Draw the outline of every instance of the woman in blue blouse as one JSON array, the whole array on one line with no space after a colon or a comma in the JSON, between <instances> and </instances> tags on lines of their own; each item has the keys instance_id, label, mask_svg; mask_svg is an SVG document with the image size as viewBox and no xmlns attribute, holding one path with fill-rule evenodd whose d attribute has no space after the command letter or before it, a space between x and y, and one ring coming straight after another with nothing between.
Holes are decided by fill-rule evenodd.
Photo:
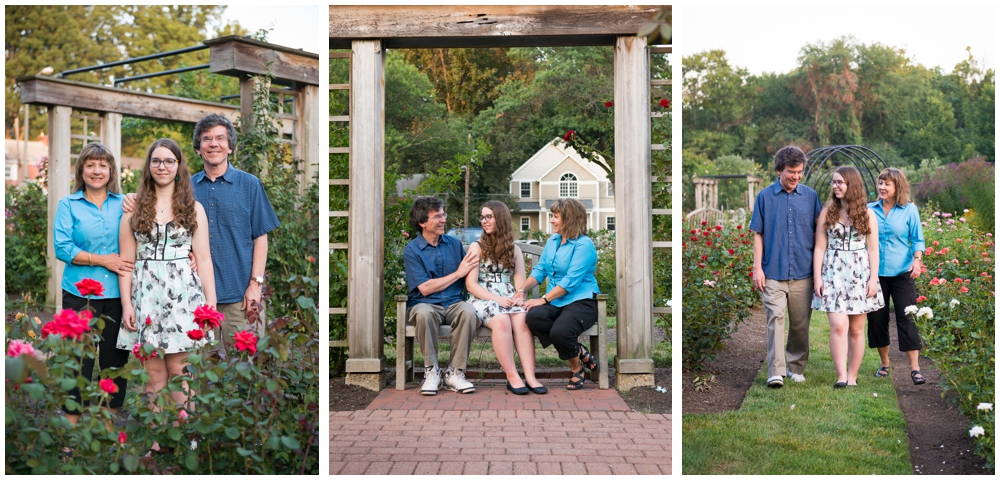
<instances>
[{"instance_id":1,"label":"woman in blue blouse","mask_svg":"<svg viewBox=\"0 0 1000 480\"><path fill-rule=\"evenodd\" d=\"M573 375L567 387L570 391L583 388L584 378L584 366L595 372L599 367L595 357L577 340L580 334L597 323L597 307L596 294L600 293L595 277L597 251L591 239L585 235L586 223L586 210L580 202L571 198L563 198L554 202L550 209L552 215L550 221L554 235L549 238L537 264L523 284L517 287L514 300L524 299L524 291L530 289L548 278L548 291L540 298L526 301L522 304L528 311L526 321L530 330L539 340L544 348L554 344L561 359L568 360Z\"/></svg>"},{"instance_id":2,"label":"woman in blue blouse","mask_svg":"<svg viewBox=\"0 0 1000 480\"><path fill-rule=\"evenodd\" d=\"M101 368L123 368L128 360L128 352L115 348L122 314L118 278L118 274L131 272L133 265L119 256L118 232L122 211L122 198L118 181L118 171L111 150L99 143L92 143L83 147L76 163L73 193L59 200L53 227L56 257L66 263L61 284L63 308L81 311L87 307L88 299L82 297L75 284L84 279L94 279L103 286L103 295L88 301L94 317L105 316L105 330L100 332L99 359ZM113 413L124 403L127 379L120 377L113 380L118 388L109 405ZM84 358L82 363L80 375L87 379L92 378L95 359ZM64 408L70 423L77 424L80 412ZM83 406L79 389L74 388L69 394Z\"/></svg>"},{"instance_id":3,"label":"woman in blue blouse","mask_svg":"<svg viewBox=\"0 0 1000 480\"><path fill-rule=\"evenodd\" d=\"M874 212L878 222L879 258L878 277L885 300L885 307L868 314L868 329L869 347L877 349L881 359L881 366L874 375L880 378L889 376L889 297L895 306L897 331L900 351L906 352L910 365L911 379L915 385L922 385L927 381L920 371L919 360L921 341L917 327L904 310L907 306L916 305L917 296L914 279L919 277L924 269L921 258L924 251L924 239L918 209L909 199L909 184L903 172L895 168L887 168L881 172L877 180L879 200L868 205Z\"/></svg>"}]
</instances>

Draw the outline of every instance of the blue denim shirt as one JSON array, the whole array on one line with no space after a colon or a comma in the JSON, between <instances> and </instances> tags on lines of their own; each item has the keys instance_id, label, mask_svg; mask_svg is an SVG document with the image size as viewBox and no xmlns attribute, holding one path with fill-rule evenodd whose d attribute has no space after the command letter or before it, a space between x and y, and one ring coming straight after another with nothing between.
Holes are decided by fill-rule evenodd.
<instances>
[{"instance_id":1,"label":"blue denim shirt","mask_svg":"<svg viewBox=\"0 0 1000 480\"><path fill-rule=\"evenodd\" d=\"M100 266L74 265L71 261L82 251L100 255L119 253L119 228L122 215L122 195L109 192L107 198L100 209L84 197L84 190L81 189L61 199L58 204L53 224L53 237L55 253L58 260L66 263L60 288L74 295L83 297L74 285L87 277L102 283L104 290L103 296L94 299L107 299L120 298L120 293L117 273Z\"/></svg>"},{"instance_id":2,"label":"blue denim shirt","mask_svg":"<svg viewBox=\"0 0 1000 480\"><path fill-rule=\"evenodd\" d=\"M209 241L214 272L217 302L221 304L238 302L242 300L250 283L255 239L280 226L280 222L275 214L260 180L251 174L238 170L230 163L225 173L214 180L209 180L204 171L195 174L191 178L196 199L204 208L208 219Z\"/></svg>"},{"instance_id":3,"label":"blue denim shirt","mask_svg":"<svg viewBox=\"0 0 1000 480\"><path fill-rule=\"evenodd\" d=\"M597 259L597 252L592 240L585 235L581 235L575 239L567 239L566 244L561 244L562 238L561 234L556 234L549 238L537 263L530 274L539 284L548 277L547 293L558 285L568 292L559 298L554 299L550 302L553 306L562 307L581 299L592 299L594 294L600 293L595 274Z\"/></svg>"},{"instance_id":4,"label":"blue denim shirt","mask_svg":"<svg viewBox=\"0 0 1000 480\"><path fill-rule=\"evenodd\" d=\"M765 278L779 281L798 280L812 277L812 262L816 221L822 209L818 194L811 188L800 183L791 193L785 191L779 180L764 189L757 195L749 229L763 235L763 256L761 264Z\"/></svg>"},{"instance_id":5,"label":"blue denim shirt","mask_svg":"<svg viewBox=\"0 0 1000 480\"><path fill-rule=\"evenodd\" d=\"M918 209L914 203L909 203L904 207L896 203L886 216L883 208L882 199L867 204L874 212L878 222L878 233L880 260L877 276L892 277L911 271L914 251L926 249Z\"/></svg>"},{"instance_id":6,"label":"blue denim shirt","mask_svg":"<svg viewBox=\"0 0 1000 480\"><path fill-rule=\"evenodd\" d=\"M419 303L436 304L446 308L459 301L464 300L464 279L459 279L443 290L427 296L422 295L418 289L419 285L433 279L445 277L456 271L465 256L465 250L460 240L449 235L441 235L437 246L431 245L419 234L404 247L404 262L409 298L406 306L412 306Z\"/></svg>"}]
</instances>

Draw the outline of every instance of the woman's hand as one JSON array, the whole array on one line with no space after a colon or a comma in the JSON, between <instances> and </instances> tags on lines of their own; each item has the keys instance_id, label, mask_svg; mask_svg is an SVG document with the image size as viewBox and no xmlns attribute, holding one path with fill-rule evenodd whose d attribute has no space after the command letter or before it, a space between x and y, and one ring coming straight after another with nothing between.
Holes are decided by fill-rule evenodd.
<instances>
[{"instance_id":1,"label":"woman's hand","mask_svg":"<svg viewBox=\"0 0 1000 480\"><path fill-rule=\"evenodd\" d=\"M497 296L494 301L503 308L508 309L515 305L515 301L511 298Z\"/></svg>"},{"instance_id":2,"label":"woman's hand","mask_svg":"<svg viewBox=\"0 0 1000 480\"><path fill-rule=\"evenodd\" d=\"M866 297L869 298L875 297L877 294L878 281L876 276L872 276L867 283L866 290Z\"/></svg>"},{"instance_id":3,"label":"woman's hand","mask_svg":"<svg viewBox=\"0 0 1000 480\"><path fill-rule=\"evenodd\" d=\"M818 279L814 280L814 292L818 297L822 298L823 296L823 284L822 279Z\"/></svg>"},{"instance_id":4,"label":"woman's hand","mask_svg":"<svg viewBox=\"0 0 1000 480\"><path fill-rule=\"evenodd\" d=\"M523 291L519 290L511 297L512 299L515 303L515 305L519 305L523 303L524 301L525 295Z\"/></svg>"},{"instance_id":5,"label":"woman's hand","mask_svg":"<svg viewBox=\"0 0 1000 480\"><path fill-rule=\"evenodd\" d=\"M522 306L527 310L529 310L534 307L542 305L546 303L543 299L539 298L534 298L536 299L531 299L524 302Z\"/></svg>"},{"instance_id":6,"label":"woman's hand","mask_svg":"<svg viewBox=\"0 0 1000 480\"><path fill-rule=\"evenodd\" d=\"M123 324L127 330L132 331L137 331L135 316L135 311L133 307L123 305L123 309L122 318Z\"/></svg>"},{"instance_id":7,"label":"woman's hand","mask_svg":"<svg viewBox=\"0 0 1000 480\"><path fill-rule=\"evenodd\" d=\"M127 260L116 253L106 254L101 256L101 265L107 269L120 275L130 275L134 268L134 262Z\"/></svg>"},{"instance_id":8,"label":"woman's hand","mask_svg":"<svg viewBox=\"0 0 1000 480\"><path fill-rule=\"evenodd\" d=\"M910 274L910 278L914 279L918 278L921 274L923 270L923 263L920 258L914 257Z\"/></svg>"}]
</instances>

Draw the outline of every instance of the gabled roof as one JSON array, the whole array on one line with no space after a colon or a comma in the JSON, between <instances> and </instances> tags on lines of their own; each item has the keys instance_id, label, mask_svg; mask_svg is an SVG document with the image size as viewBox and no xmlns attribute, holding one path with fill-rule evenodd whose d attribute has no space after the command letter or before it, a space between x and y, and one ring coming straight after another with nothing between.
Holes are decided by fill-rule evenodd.
<instances>
[{"instance_id":1,"label":"gabled roof","mask_svg":"<svg viewBox=\"0 0 1000 480\"><path fill-rule=\"evenodd\" d=\"M603 170L593 165L589 161L584 159L571 147L567 146L566 142L559 137L555 137L552 141L548 142L542 147L538 151L511 174L511 180L513 181L521 170L534 161L548 149L554 148L564 155L559 161L557 161L539 177L531 179L533 181L539 181L550 173L565 161L566 157L572 159L589 173L599 180L607 180L607 175Z\"/></svg>"}]
</instances>

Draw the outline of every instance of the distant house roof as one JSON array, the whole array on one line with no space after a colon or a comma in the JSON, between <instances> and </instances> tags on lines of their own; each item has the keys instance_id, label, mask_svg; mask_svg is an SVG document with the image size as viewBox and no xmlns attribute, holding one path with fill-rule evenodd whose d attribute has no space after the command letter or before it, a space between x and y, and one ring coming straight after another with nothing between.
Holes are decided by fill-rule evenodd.
<instances>
[{"instance_id":1,"label":"distant house roof","mask_svg":"<svg viewBox=\"0 0 1000 480\"><path fill-rule=\"evenodd\" d=\"M520 211L540 211L540 202L518 202L518 206Z\"/></svg>"},{"instance_id":2,"label":"distant house roof","mask_svg":"<svg viewBox=\"0 0 1000 480\"><path fill-rule=\"evenodd\" d=\"M576 199L587 209L593 209L593 203L592 199ZM546 209L550 209L552 204L557 200L546 200Z\"/></svg>"},{"instance_id":3,"label":"distant house roof","mask_svg":"<svg viewBox=\"0 0 1000 480\"><path fill-rule=\"evenodd\" d=\"M536 153L511 174L511 179L523 181L529 180L534 181L539 181L560 165L566 158L570 158L576 162L586 171L598 179L605 180L607 176L604 170L585 159L572 147L560 138L556 137L551 141L542 146ZM539 176L521 177L521 171L528 165L534 162L548 149L554 149L561 154L561 158L552 164Z\"/></svg>"}]
</instances>

